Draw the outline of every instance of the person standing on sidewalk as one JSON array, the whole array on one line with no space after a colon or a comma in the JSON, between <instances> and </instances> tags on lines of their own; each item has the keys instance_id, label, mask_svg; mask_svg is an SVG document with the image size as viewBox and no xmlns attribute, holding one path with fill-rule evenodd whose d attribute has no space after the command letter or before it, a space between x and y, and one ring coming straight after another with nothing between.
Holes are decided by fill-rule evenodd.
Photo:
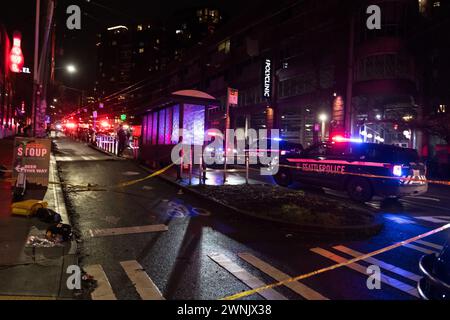
<instances>
[{"instance_id":1,"label":"person standing on sidewalk","mask_svg":"<svg viewBox=\"0 0 450 320\"><path fill-rule=\"evenodd\" d=\"M117 134L118 138L118 156L122 156L126 146L127 134L124 129L122 124L120 124Z\"/></svg>"}]
</instances>

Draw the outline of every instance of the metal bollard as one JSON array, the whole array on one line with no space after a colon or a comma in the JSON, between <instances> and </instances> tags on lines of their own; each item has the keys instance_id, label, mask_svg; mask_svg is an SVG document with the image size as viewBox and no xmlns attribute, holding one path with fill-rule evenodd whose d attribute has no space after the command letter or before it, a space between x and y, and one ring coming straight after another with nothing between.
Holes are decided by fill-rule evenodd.
<instances>
[{"instance_id":1,"label":"metal bollard","mask_svg":"<svg viewBox=\"0 0 450 320\"><path fill-rule=\"evenodd\" d=\"M246 185L250 184L249 183L249 153L250 152L246 151L245 162L246 160Z\"/></svg>"},{"instance_id":2,"label":"metal bollard","mask_svg":"<svg viewBox=\"0 0 450 320\"><path fill-rule=\"evenodd\" d=\"M192 148L194 147L190 146L189 159L189 185L192 185L192 181L193 167L193 161Z\"/></svg>"}]
</instances>

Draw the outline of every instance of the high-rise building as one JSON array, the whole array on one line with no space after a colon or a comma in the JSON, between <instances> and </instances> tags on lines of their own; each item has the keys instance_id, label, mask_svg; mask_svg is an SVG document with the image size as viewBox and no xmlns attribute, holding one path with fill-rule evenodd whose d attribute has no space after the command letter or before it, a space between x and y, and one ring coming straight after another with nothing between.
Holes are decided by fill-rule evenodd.
<instances>
[{"instance_id":1,"label":"high-rise building","mask_svg":"<svg viewBox=\"0 0 450 320\"><path fill-rule=\"evenodd\" d=\"M115 95L114 94L141 81L151 79L165 70L169 64L180 60L189 48L201 44L202 40L213 34L222 22L222 17L217 9L203 8L194 8L176 13L164 24L156 21L125 25L118 25L109 27L105 31L98 35L97 52L97 78L95 86L95 94L100 100L104 100L107 112L125 113L130 105L127 100L145 98L145 93L138 90Z\"/></svg>"}]
</instances>

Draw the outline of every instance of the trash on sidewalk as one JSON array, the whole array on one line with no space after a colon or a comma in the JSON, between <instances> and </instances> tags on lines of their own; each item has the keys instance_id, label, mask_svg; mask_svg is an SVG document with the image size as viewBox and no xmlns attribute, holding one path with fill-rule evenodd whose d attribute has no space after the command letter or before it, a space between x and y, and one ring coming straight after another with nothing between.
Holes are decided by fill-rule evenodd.
<instances>
[{"instance_id":1,"label":"trash on sidewalk","mask_svg":"<svg viewBox=\"0 0 450 320\"><path fill-rule=\"evenodd\" d=\"M12 205L12 214L15 215L27 216L28 217L36 214L37 210L43 208L47 208L48 204L47 202L38 200L26 200L28 201L17 202Z\"/></svg>"},{"instance_id":2,"label":"trash on sidewalk","mask_svg":"<svg viewBox=\"0 0 450 320\"><path fill-rule=\"evenodd\" d=\"M39 208L36 213L36 217L43 222L48 223L60 223L62 222L62 218L60 214L51 209L45 208Z\"/></svg>"},{"instance_id":3,"label":"trash on sidewalk","mask_svg":"<svg viewBox=\"0 0 450 320\"><path fill-rule=\"evenodd\" d=\"M34 236L30 236L27 240L26 247L48 248L52 248L58 246L60 246L60 244L55 242L56 241L49 240L44 237Z\"/></svg>"},{"instance_id":4,"label":"trash on sidewalk","mask_svg":"<svg viewBox=\"0 0 450 320\"><path fill-rule=\"evenodd\" d=\"M53 240L54 241L58 243L69 241L71 240L73 235L71 226L66 224L59 223L53 225L48 228L46 233L47 239Z\"/></svg>"}]
</instances>

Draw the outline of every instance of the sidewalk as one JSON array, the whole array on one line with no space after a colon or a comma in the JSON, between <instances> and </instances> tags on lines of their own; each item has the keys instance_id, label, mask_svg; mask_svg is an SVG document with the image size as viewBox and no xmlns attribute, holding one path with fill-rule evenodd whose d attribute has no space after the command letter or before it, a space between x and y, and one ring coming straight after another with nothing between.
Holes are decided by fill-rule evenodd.
<instances>
[{"instance_id":1,"label":"sidewalk","mask_svg":"<svg viewBox=\"0 0 450 320\"><path fill-rule=\"evenodd\" d=\"M228 169L226 185L242 185L246 183L245 170L245 166L230 166ZM274 184L273 176L265 176L261 175L259 169L253 168L249 168L249 177L248 184L252 185L261 184ZM176 182L184 186L189 186L189 173L187 169L183 173L183 178L181 181L177 180L177 172L178 168L173 167L162 175L165 179L172 182ZM223 184L224 179L223 174L220 170L223 170L223 167L217 168L208 168L208 170L212 170L216 169L220 171L212 171L206 173L206 185L215 185L219 186ZM195 168L192 173L191 185L199 185L199 172L198 168Z\"/></svg>"},{"instance_id":2,"label":"sidewalk","mask_svg":"<svg viewBox=\"0 0 450 320\"><path fill-rule=\"evenodd\" d=\"M10 214L11 198L11 183L0 180L0 300L5 299L73 299L73 293L67 289L66 284L67 277L66 270L69 265L78 265L76 241L68 243L61 247L43 248L32 248L25 245L30 235L44 235L49 225L34 218L17 217ZM28 190L25 199L45 200L49 203L49 207L62 215L63 222L70 224L68 218L60 185L51 184L47 190ZM10 168L11 166L13 150L13 142L0 140L0 163ZM59 182L55 160L52 155L50 166L50 181Z\"/></svg>"}]
</instances>

